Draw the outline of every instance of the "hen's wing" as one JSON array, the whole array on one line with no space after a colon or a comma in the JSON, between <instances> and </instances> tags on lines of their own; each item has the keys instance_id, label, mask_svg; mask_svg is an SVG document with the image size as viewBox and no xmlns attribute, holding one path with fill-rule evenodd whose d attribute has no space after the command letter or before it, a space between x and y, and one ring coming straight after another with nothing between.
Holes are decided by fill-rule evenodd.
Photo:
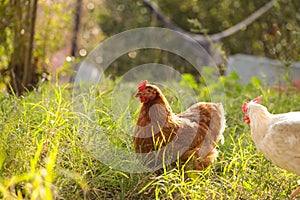
<instances>
[{"instance_id":1,"label":"hen's wing","mask_svg":"<svg viewBox=\"0 0 300 200\"><path fill-rule=\"evenodd\" d=\"M288 118L283 116L285 115L281 115L282 119L276 122L268 128L268 132L265 137L263 142L265 147L264 146L266 153L266 157L278 166L289 171L300 175L300 118L300 113L297 114L293 113L287 113Z\"/></svg>"},{"instance_id":2,"label":"hen's wing","mask_svg":"<svg viewBox=\"0 0 300 200\"><path fill-rule=\"evenodd\" d=\"M190 145L190 149L197 149L198 155L201 158L203 158L216 147L216 145L220 139L224 139L222 133L225 128L225 121L224 110L222 104L212 103L204 103L200 102L193 105L185 111L177 115L178 117L182 119L183 123L180 127L181 128L187 125L183 122L186 121L193 125L194 130L195 134L191 134L188 132L184 132L183 134L194 136L194 139ZM190 130L187 127L186 130Z\"/></svg>"}]
</instances>

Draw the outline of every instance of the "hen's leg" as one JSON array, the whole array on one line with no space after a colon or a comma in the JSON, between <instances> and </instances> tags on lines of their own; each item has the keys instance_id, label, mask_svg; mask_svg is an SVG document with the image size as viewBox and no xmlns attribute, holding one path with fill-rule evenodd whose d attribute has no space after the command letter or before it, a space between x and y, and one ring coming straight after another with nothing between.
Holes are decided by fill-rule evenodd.
<instances>
[{"instance_id":1,"label":"hen's leg","mask_svg":"<svg viewBox=\"0 0 300 200\"><path fill-rule=\"evenodd\" d=\"M297 196L300 192L300 185L298 188L294 190L291 194L291 199Z\"/></svg>"}]
</instances>

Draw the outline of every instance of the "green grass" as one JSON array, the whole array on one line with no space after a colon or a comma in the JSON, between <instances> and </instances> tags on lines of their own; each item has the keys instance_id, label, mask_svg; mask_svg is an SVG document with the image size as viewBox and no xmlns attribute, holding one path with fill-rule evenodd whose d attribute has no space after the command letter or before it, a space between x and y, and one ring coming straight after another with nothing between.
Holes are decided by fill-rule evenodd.
<instances>
[{"instance_id":1,"label":"green grass","mask_svg":"<svg viewBox=\"0 0 300 200\"><path fill-rule=\"evenodd\" d=\"M209 91L214 90L225 90L226 94L225 106L227 122L227 127L225 131L225 143L219 146L220 152L217 162L203 172L187 170L187 166L177 164L172 167L168 167L156 172L138 173L129 173L107 166L94 156L88 142L98 135L86 137L82 133L88 130L96 130L120 150L133 151L132 136L125 133L133 129L139 108L134 106L134 101L129 102L128 111L134 116L130 118L125 115L114 115L110 106L112 99L111 95L114 83L108 84L105 89L100 89L93 93L95 105L91 105L89 99L84 95L79 97L81 110L94 110L93 115L88 116L74 108L74 99L69 85L61 86L48 84L22 97L17 97L0 94L0 127L1 131L0 146L0 197L4 199L248 199L288 199L289 194L296 186L298 177L276 167L266 160L262 154L258 152L251 139L250 129L242 120L241 106L245 100L249 100L261 94L265 95L261 103L268 107L270 112L277 113L300 109L300 95L293 92L288 93L279 93L262 85L258 80L254 79L252 84L242 86L238 84L236 75L232 74L229 78L223 78L224 87L218 82L206 87L198 84L199 101L209 101ZM109 144L102 144L98 147L97 155L111 156L111 164L117 167L121 165L126 167L126 158L118 157L118 152L110 151ZM175 101L170 103L175 111L180 103Z\"/></svg>"}]
</instances>

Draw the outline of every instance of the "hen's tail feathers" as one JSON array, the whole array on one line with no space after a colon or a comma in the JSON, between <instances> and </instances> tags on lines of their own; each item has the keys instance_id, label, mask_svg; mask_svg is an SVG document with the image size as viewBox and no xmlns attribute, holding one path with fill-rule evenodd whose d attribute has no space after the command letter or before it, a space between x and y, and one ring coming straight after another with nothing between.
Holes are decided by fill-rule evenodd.
<instances>
[{"instance_id":1,"label":"hen's tail feathers","mask_svg":"<svg viewBox=\"0 0 300 200\"><path fill-rule=\"evenodd\" d=\"M224 144L224 138L223 133L225 129L226 125L226 122L224 109L223 105L220 103L218 103L216 104L217 108L219 114L220 112L221 118L221 123L220 136L220 140L221 144Z\"/></svg>"},{"instance_id":2,"label":"hen's tail feathers","mask_svg":"<svg viewBox=\"0 0 300 200\"><path fill-rule=\"evenodd\" d=\"M208 109L210 113L210 118L208 126L208 129L203 141L201 144L201 149L200 147L196 156L202 159L206 158L209 153L215 149L219 142L223 143L224 142L224 138L223 133L225 129L225 125L226 121L225 120L224 109L222 105L223 104L215 103L210 103L208 104L206 103L209 109Z\"/></svg>"}]
</instances>

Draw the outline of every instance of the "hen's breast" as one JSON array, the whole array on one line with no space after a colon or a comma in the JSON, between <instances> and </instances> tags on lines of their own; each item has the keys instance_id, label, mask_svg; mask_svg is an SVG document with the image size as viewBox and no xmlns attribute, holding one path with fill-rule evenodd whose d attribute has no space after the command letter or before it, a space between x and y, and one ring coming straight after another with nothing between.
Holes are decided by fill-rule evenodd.
<instances>
[{"instance_id":1,"label":"hen's breast","mask_svg":"<svg viewBox=\"0 0 300 200\"><path fill-rule=\"evenodd\" d=\"M300 175L300 117L300 113L287 113L285 114L280 114L275 122L269 126L267 133L263 139L260 144L260 149L265 156L269 160L277 166L299 175Z\"/></svg>"}]
</instances>

